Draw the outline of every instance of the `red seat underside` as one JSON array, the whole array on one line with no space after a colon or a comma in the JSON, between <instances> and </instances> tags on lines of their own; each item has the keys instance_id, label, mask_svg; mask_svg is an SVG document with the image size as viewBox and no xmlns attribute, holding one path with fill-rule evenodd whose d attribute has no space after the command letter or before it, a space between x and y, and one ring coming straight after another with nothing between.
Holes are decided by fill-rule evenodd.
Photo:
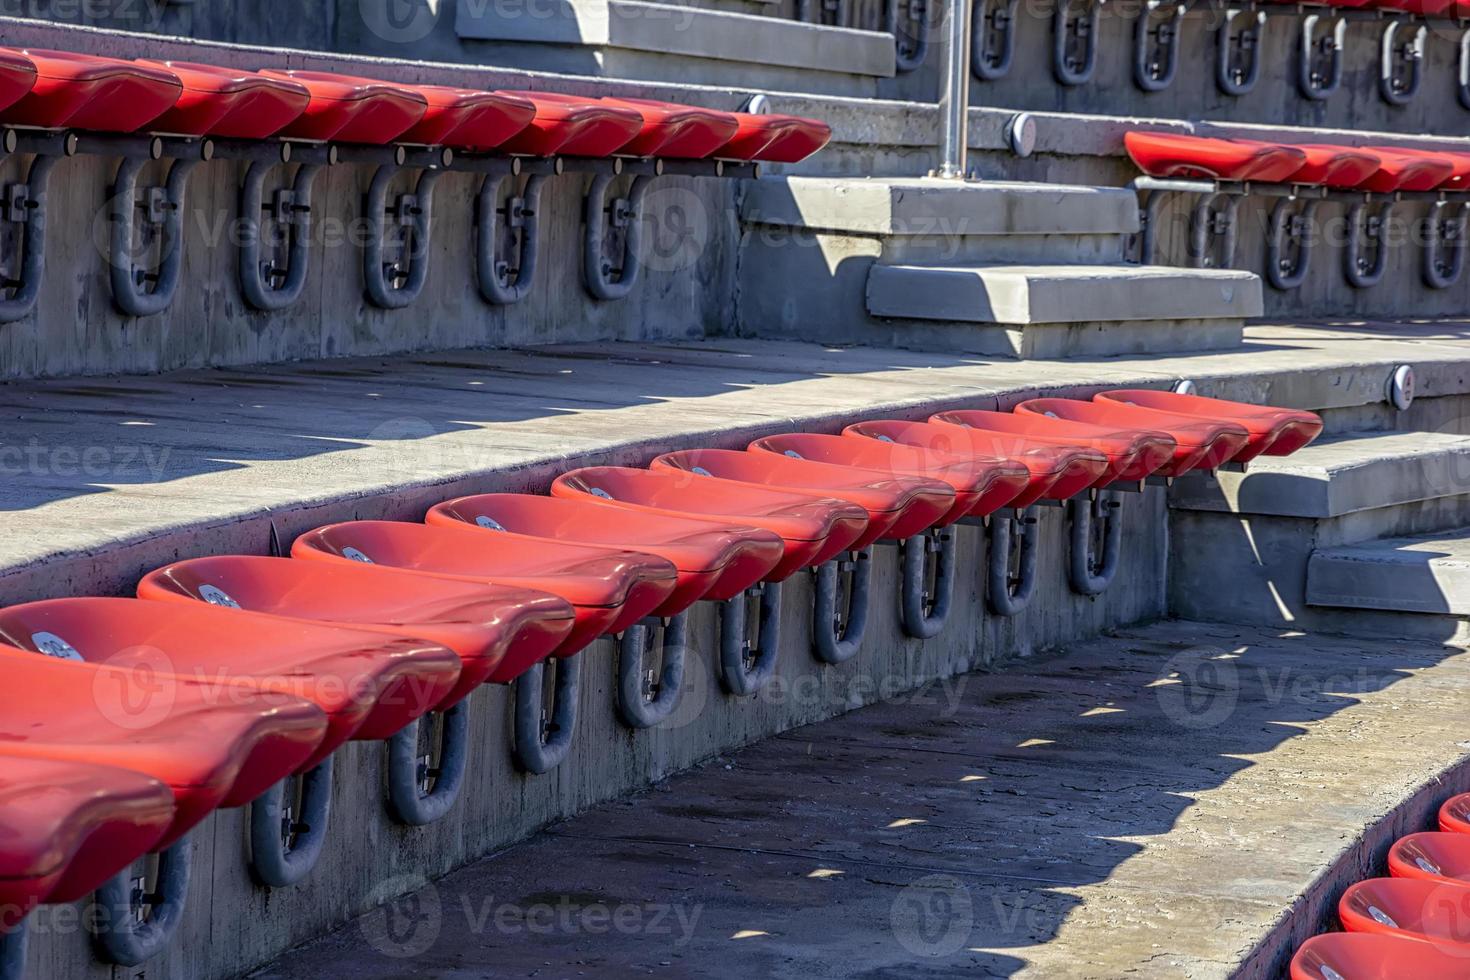
<instances>
[{"instance_id":1,"label":"red seat underside","mask_svg":"<svg viewBox=\"0 0 1470 980\"><path fill-rule=\"evenodd\" d=\"M252 72L223 69L195 63L142 61L147 65L170 71L182 81L184 91L173 107L151 123L150 128L156 132L253 140L270 137L298 118L305 111L311 94L297 83Z\"/></svg>"},{"instance_id":2,"label":"red seat underside","mask_svg":"<svg viewBox=\"0 0 1470 980\"><path fill-rule=\"evenodd\" d=\"M823 148L831 139L831 128L821 121L791 115L737 113L738 127L734 136L723 146L714 152L715 157L735 160L786 163L800 162Z\"/></svg>"},{"instance_id":3,"label":"red seat underside","mask_svg":"<svg viewBox=\"0 0 1470 980\"><path fill-rule=\"evenodd\" d=\"M173 73L134 62L30 48L24 53L35 64L38 73L32 90L0 114L0 121L13 125L119 132L137 132L177 103L184 86Z\"/></svg>"},{"instance_id":4,"label":"red seat underside","mask_svg":"<svg viewBox=\"0 0 1470 980\"><path fill-rule=\"evenodd\" d=\"M1138 167L1149 175L1164 178L1172 177L1271 182L1287 181L1306 163L1306 155L1298 149L1274 144L1197 137L1175 134L1131 132L1125 135L1125 148Z\"/></svg>"}]
</instances>

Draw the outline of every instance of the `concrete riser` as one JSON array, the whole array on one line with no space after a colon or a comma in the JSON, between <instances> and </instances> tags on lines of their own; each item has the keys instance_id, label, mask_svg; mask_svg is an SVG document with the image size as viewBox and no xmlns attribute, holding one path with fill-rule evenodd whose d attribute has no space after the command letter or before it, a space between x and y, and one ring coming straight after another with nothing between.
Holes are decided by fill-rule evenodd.
<instances>
[{"instance_id":1,"label":"concrete riser","mask_svg":"<svg viewBox=\"0 0 1470 980\"><path fill-rule=\"evenodd\" d=\"M740 331L743 335L1038 358L1236 348L1240 344L1243 320L1154 321L1028 325L1025 329L930 320L877 318L867 312L868 275L875 264L1054 263L1098 264L1117 263L1122 255L1122 236L1110 235L927 236L880 238L759 225L745 228L740 249Z\"/></svg>"},{"instance_id":2,"label":"concrete riser","mask_svg":"<svg viewBox=\"0 0 1470 980\"><path fill-rule=\"evenodd\" d=\"M1128 116L1248 122L1446 135L1462 133L1467 113L1458 103L1455 92L1457 31L1430 31L1421 90L1408 107L1392 107L1377 92L1380 28L1374 22L1349 24L1342 89L1324 102L1313 102L1299 95L1296 84L1299 17L1270 16L1261 50L1262 76L1253 92L1239 98L1222 95L1215 84L1217 7L1197 9L1186 17L1181 44L1178 76L1168 91L1145 93L1133 84L1133 39L1136 5L1102 9L1097 72L1091 83L1069 89L1055 82L1051 73L1052 31L1051 6L1021 4L1017 11L1017 46L1013 71L1004 80L972 84L972 105Z\"/></svg>"},{"instance_id":3,"label":"concrete riser","mask_svg":"<svg viewBox=\"0 0 1470 980\"><path fill-rule=\"evenodd\" d=\"M1169 606L1171 614L1182 618L1273 626L1285 629L1401 636L1448 641L1470 636L1462 622L1453 617L1356 610L1311 606L1305 600L1308 561L1313 550L1389 537L1408 536L1470 525L1470 494L1378 509L1320 521L1302 519L1175 510L1170 511ZM1231 588L1220 588L1227 575Z\"/></svg>"},{"instance_id":4,"label":"concrete riser","mask_svg":"<svg viewBox=\"0 0 1470 980\"><path fill-rule=\"evenodd\" d=\"M374 168L343 165L321 173L313 197L314 226L309 279L299 304L278 313L259 313L245 304L238 284L236 223L242 164L222 160L197 167L188 186L183 277L172 307L158 316L136 319L115 310L108 284L106 207L116 163L99 157L79 157L58 164L51 189L45 279L35 314L0 330L0 378L77 374L152 372L191 366L235 365L309 358L476 346L505 346L607 339L687 338L721 330L730 314L736 233L732 181L663 178L649 194L654 215L678 206L692 223L689 248L650 255L639 286L626 301L596 302L581 288L583 176L555 177L542 198L540 261L533 290L523 302L507 307L490 306L479 295L475 271L474 202L481 178L470 174L449 174L436 187L429 277L419 300L404 310L386 311L369 304L364 291L361 247L363 198ZM24 160L0 163L0 181L19 180ZM410 170L396 181L394 195L409 187L417 174ZM267 183L267 200L279 178Z\"/></svg>"},{"instance_id":5,"label":"concrete riser","mask_svg":"<svg viewBox=\"0 0 1470 980\"><path fill-rule=\"evenodd\" d=\"M529 777L514 772L508 751L509 689L486 687L472 696L470 773L462 797L448 818L426 828L403 828L392 823L384 810L383 745L353 743L338 754L330 832L324 854L312 877L300 887L269 892L252 884L246 868L246 810L220 812L193 832L194 876L185 922L166 954L147 966L148 980L222 980L255 968L285 949L574 812L630 792L731 749L948 677L1164 615L1165 508L1161 492L1124 496L1124 555L1116 583L1096 600L1073 595L1066 582L1066 519L1059 509L1041 509L1041 581L1030 609L1010 621L988 614L983 601L984 536L981 528L958 528L959 563L954 610L943 634L927 642L905 639L897 626L898 549L875 548L873 596L867 639L857 658L839 667L822 667L810 652L811 576L803 572L784 585L783 640L778 680L763 694L745 701L726 697L712 671L713 605L701 604L690 619L691 654L682 706L667 727L632 734L615 719L615 656L607 640L586 652L575 743L568 761L547 776ZM31 942L30 977L112 980L114 971L94 961L74 910L39 912Z\"/></svg>"}]
</instances>

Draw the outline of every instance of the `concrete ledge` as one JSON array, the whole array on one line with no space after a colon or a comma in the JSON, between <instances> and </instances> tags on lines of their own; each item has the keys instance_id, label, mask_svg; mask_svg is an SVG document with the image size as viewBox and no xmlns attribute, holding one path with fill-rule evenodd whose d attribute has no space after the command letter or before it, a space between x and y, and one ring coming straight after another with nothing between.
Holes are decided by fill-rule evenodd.
<instances>
[{"instance_id":1,"label":"concrete ledge","mask_svg":"<svg viewBox=\"0 0 1470 980\"><path fill-rule=\"evenodd\" d=\"M1171 492L1170 506L1183 510L1222 511L1244 514L1323 519L1369 510L1470 493L1470 436L1433 432L1354 433L1319 442L1283 460L1264 457L1250 464L1247 473L1220 472L1214 476L1194 475L1177 481Z\"/></svg>"},{"instance_id":2,"label":"concrete ledge","mask_svg":"<svg viewBox=\"0 0 1470 980\"><path fill-rule=\"evenodd\" d=\"M1470 528L1426 537L1389 539L1314 551L1308 564L1307 601L1312 605L1418 613L1470 616Z\"/></svg>"},{"instance_id":3,"label":"concrete ledge","mask_svg":"<svg viewBox=\"0 0 1470 980\"><path fill-rule=\"evenodd\" d=\"M1201 270L1137 266L875 266L870 271L867 286L867 309L876 316L983 323L1028 324L1181 319L1241 319L1262 314L1262 281L1252 273L1227 270Z\"/></svg>"},{"instance_id":4,"label":"concrete ledge","mask_svg":"<svg viewBox=\"0 0 1470 980\"><path fill-rule=\"evenodd\" d=\"M891 236L968 236L1078 234L1116 235L1137 232L1139 225L1137 196L1125 189L1024 182L873 178L869 179L792 177L746 181L741 212L744 222L868 235Z\"/></svg>"},{"instance_id":5,"label":"concrete ledge","mask_svg":"<svg viewBox=\"0 0 1470 980\"><path fill-rule=\"evenodd\" d=\"M520 6L512 16L490 4L457 4L455 28L459 37L471 40L576 45L604 48L619 48L675 55L877 77L893 77L895 57L893 38L885 33L824 26L771 17L631 0L556 0L552 3Z\"/></svg>"}]
</instances>

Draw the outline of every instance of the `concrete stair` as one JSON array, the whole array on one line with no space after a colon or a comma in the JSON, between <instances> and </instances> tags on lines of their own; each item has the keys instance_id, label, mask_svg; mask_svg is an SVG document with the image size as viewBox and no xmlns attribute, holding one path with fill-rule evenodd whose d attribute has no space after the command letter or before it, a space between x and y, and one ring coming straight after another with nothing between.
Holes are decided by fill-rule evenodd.
<instances>
[{"instance_id":1,"label":"concrete stair","mask_svg":"<svg viewBox=\"0 0 1470 980\"><path fill-rule=\"evenodd\" d=\"M1460 541L1470 523L1470 435L1439 432L1370 432L1337 434L1285 459L1261 458L1244 471L1190 476L1171 488L1171 605L1176 614L1294 628L1387 633L1444 639L1464 635L1455 617L1470 609L1470 541ZM1442 576L1450 582L1465 578L1460 596L1436 584Z\"/></svg>"},{"instance_id":2,"label":"concrete stair","mask_svg":"<svg viewBox=\"0 0 1470 980\"><path fill-rule=\"evenodd\" d=\"M1316 550L1309 561L1307 582L1307 602L1317 606L1470 617L1470 528L1460 528L1423 537L1396 538Z\"/></svg>"},{"instance_id":3,"label":"concrete stair","mask_svg":"<svg viewBox=\"0 0 1470 980\"><path fill-rule=\"evenodd\" d=\"M1120 188L1013 182L958 182L929 179L859 179L789 176L748 182L742 201L742 329L755 335L947 349L1030 358L1053 358L1229 349L1240 345L1244 320L1263 313L1261 281L1252 272L1135 266L1124 262L1126 237L1139 229L1136 198ZM772 292L764 285L774 282L801 286Z\"/></svg>"},{"instance_id":4,"label":"concrete stair","mask_svg":"<svg viewBox=\"0 0 1470 980\"><path fill-rule=\"evenodd\" d=\"M894 38L885 32L827 26L753 13L640 0L562 0L532 15L505 17L494 4L458 4L453 30L478 61L509 67L681 83L697 78L702 84L739 86L757 91L783 91L852 96L876 96L878 81L895 76Z\"/></svg>"}]
</instances>

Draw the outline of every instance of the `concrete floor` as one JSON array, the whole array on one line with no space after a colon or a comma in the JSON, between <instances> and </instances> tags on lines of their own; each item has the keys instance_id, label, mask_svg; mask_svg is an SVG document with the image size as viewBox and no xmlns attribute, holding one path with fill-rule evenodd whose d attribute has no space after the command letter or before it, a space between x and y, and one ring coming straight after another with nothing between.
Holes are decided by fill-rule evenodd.
<instances>
[{"instance_id":1,"label":"concrete floor","mask_svg":"<svg viewBox=\"0 0 1470 980\"><path fill-rule=\"evenodd\" d=\"M1358 641L1173 621L1119 634L997 674L971 674L762 743L555 826L530 841L469 867L281 959L255 975L262 980L626 976L920 977L960 974L1045 978L1276 976L1300 939L1322 928L1343 885L1372 873L1396 835L1426 826L1441 799L1470 787L1470 751L1462 710L1470 691L1470 654L1450 647Z\"/></svg>"},{"instance_id":2,"label":"concrete floor","mask_svg":"<svg viewBox=\"0 0 1470 980\"><path fill-rule=\"evenodd\" d=\"M949 407L1007 407L1038 392L1085 395L1105 387L1168 384L1181 376L1196 379L1204 393L1259 402L1329 409L1382 403L1385 379L1397 362L1415 365L1421 397L1470 394L1470 347L1464 322L1317 327L1258 325L1239 351L1154 358L1110 358L1040 364L957 355L734 339L675 344L613 343L306 362L248 369L186 371L154 376L49 380L0 384L0 603L60 595L129 591L139 575L178 557L228 551L258 553L324 522L359 517L418 518L429 505L459 493L496 489L542 491L557 473L588 462L642 463L658 452L696 446L741 446L759 435L788 430L831 431L863 417L922 417Z\"/></svg>"}]
</instances>

